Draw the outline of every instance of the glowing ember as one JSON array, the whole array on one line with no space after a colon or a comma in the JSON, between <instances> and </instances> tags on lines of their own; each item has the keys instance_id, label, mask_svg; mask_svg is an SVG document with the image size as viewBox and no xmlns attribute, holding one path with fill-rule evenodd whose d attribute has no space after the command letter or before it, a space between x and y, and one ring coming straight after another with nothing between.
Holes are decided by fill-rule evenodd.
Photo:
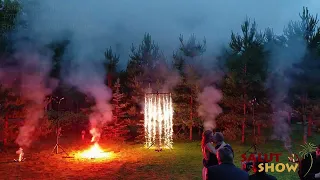
<instances>
[{"instance_id":1,"label":"glowing ember","mask_svg":"<svg viewBox=\"0 0 320 180\"><path fill-rule=\"evenodd\" d=\"M16 154L19 154L19 159L18 160L14 160L20 162L24 160L24 156L23 158L24 154L22 147L21 149L20 147L18 151L16 151Z\"/></svg>"},{"instance_id":2,"label":"glowing ember","mask_svg":"<svg viewBox=\"0 0 320 180\"><path fill-rule=\"evenodd\" d=\"M98 143L96 143L89 149L84 151L77 154L76 153L76 157L81 158L95 159L100 158L111 158L112 154L111 152L106 152L100 147Z\"/></svg>"},{"instance_id":3,"label":"glowing ember","mask_svg":"<svg viewBox=\"0 0 320 180\"><path fill-rule=\"evenodd\" d=\"M160 94L146 94L145 97L144 123L145 131L146 147L150 148L151 146L155 145L159 148L165 147L172 148L173 122L172 123L173 115L173 110L171 94L164 94L158 93Z\"/></svg>"}]
</instances>

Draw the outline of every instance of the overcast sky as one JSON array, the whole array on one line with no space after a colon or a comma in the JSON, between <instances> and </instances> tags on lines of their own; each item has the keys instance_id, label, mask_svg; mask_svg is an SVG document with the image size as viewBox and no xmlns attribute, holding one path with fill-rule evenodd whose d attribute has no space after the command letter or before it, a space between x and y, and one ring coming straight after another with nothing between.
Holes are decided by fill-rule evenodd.
<instances>
[{"instance_id":1,"label":"overcast sky","mask_svg":"<svg viewBox=\"0 0 320 180\"><path fill-rule=\"evenodd\" d=\"M194 32L199 39L206 37L208 46L208 53L213 53L217 51L217 47L229 40L231 31L240 31L240 25L247 16L256 20L259 28L263 29L267 27L272 27L276 33L281 33L285 25L291 20L298 19L298 13L302 11L302 6L308 6L312 14L319 12L320 8L320 4L319 0L235 0L161 0L156 1L138 0L67 0L42 0L33 5L30 0L24 4L25 12L32 12L34 16L29 15L27 17L32 27L28 33L36 36L41 41L46 42L59 37L62 31L67 29L75 33L73 38L75 51L81 50L80 56L89 53L101 56L104 49L109 46L118 47L118 51L122 55L121 59L122 63L127 62L131 43L139 43L145 32L149 32L165 53L171 55L174 49L178 48L179 42L178 40L179 34L183 34L187 37Z\"/></svg>"}]
</instances>

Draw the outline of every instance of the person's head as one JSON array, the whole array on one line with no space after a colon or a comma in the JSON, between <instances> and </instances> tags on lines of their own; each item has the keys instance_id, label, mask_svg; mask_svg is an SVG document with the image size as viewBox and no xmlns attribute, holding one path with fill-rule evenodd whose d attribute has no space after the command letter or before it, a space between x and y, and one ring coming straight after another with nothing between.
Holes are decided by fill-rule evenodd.
<instances>
[{"instance_id":1,"label":"person's head","mask_svg":"<svg viewBox=\"0 0 320 180\"><path fill-rule=\"evenodd\" d=\"M316 157L319 158L320 158L320 144L319 144L316 149Z\"/></svg>"},{"instance_id":2,"label":"person's head","mask_svg":"<svg viewBox=\"0 0 320 180\"><path fill-rule=\"evenodd\" d=\"M201 145L202 147L203 149L204 147L207 143L212 142L213 132L210 130L205 130L207 131L203 132Z\"/></svg>"},{"instance_id":3,"label":"person's head","mask_svg":"<svg viewBox=\"0 0 320 180\"><path fill-rule=\"evenodd\" d=\"M224 148L219 149L217 153L217 157L219 164L224 163L233 163L233 155L232 151L228 148L226 147L222 147Z\"/></svg>"},{"instance_id":4,"label":"person's head","mask_svg":"<svg viewBox=\"0 0 320 180\"><path fill-rule=\"evenodd\" d=\"M218 144L223 142L224 141L224 137L222 133L220 132L216 132L213 136L213 138L214 142Z\"/></svg>"}]
</instances>

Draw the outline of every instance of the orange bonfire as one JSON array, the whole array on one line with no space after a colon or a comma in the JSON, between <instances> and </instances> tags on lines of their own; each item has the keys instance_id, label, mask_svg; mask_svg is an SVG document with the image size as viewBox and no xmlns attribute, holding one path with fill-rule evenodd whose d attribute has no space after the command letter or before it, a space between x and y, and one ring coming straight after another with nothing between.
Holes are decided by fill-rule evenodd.
<instances>
[{"instance_id":1,"label":"orange bonfire","mask_svg":"<svg viewBox=\"0 0 320 180\"><path fill-rule=\"evenodd\" d=\"M101 158L105 159L109 159L113 157L113 153L111 152L107 152L101 148L96 140L97 136L95 133L91 140L91 142L94 142L94 144L87 150L80 152L79 152L76 154L75 155L76 158L80 158L95 159L101 159ZM96 133L96 129L92 128L90 132L94 133L95 131Z\"/></svg>"},{"instance_id":2,"label":"orange bonfire","mask_svg":"<svg viewBox=\"0 0 320 180\"><path fill-rule=\"evenodd\" d=\"M99 145L98 143L95 143L92 147L87 150L83 151L84 152L80 152L76 154L76 157L81 158L93 159L104 158L111 158L113 154L114 153L109 152L105 152Z\"/></svg>"}]
</instances>

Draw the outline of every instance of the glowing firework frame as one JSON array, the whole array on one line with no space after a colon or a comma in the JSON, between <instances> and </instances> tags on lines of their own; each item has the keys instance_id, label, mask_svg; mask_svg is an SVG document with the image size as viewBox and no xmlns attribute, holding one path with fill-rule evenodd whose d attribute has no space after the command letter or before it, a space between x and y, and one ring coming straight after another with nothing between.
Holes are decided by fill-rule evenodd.
<instances>
[{"instance_id":1,"label":"glowing firework frame","mask_svg":"<svg viewBox=\"0 0 320 180\"><path fill-rule=\"evenodd\" d=\"M172 119L173 115L173 111L171 93L160 93L146 93L145 96L144 118L145 138L146 142L144 143L149 150L153 145L157 146L158 150L162 150L162 144L166 146L170 149L172 149L172 145L173 141L172 139L173 131L173 123ZM162 143L162 139L165 141Z\"/></svg>"}]
</instances>

